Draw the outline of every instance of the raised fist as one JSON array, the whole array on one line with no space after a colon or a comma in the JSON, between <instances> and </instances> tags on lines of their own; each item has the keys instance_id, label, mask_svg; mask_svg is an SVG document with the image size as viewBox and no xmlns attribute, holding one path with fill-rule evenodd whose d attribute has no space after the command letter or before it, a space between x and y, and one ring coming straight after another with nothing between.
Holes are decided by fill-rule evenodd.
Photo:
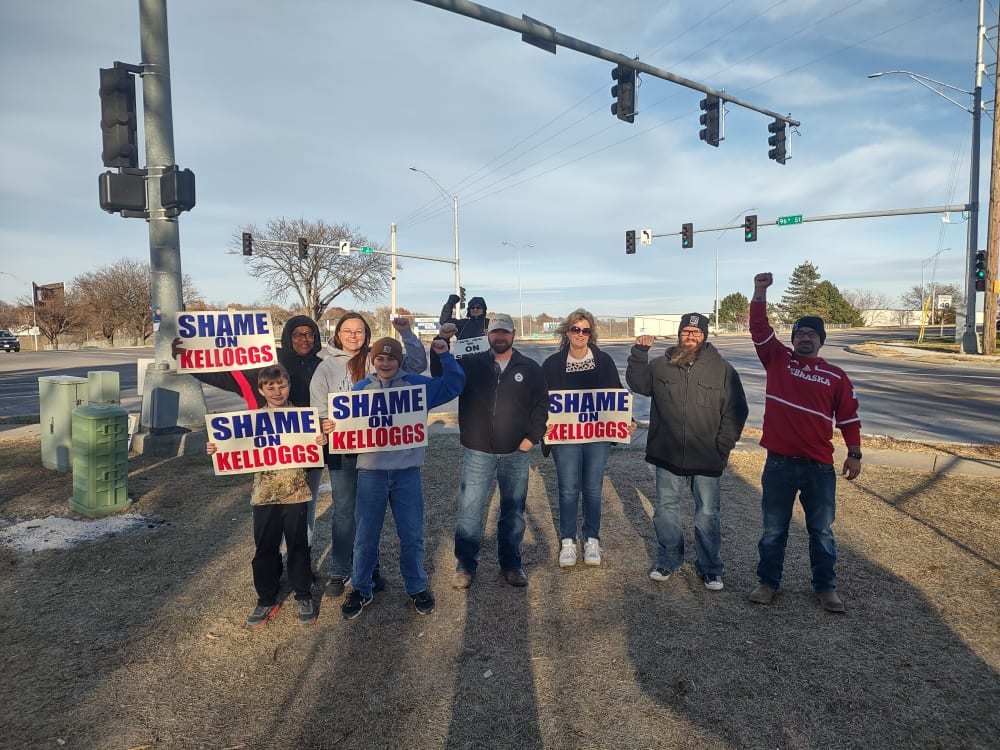
<instances>
[{"instance_id":1,"label":"raised fist","mask_svg":"<svg viewBox=\"0 0 1000 750\"><path fill-rule=\"evenodd\" d=\"M443 338L438 337L433 340L431 344L431 350L439 355L444 353L449 350L448 342Z\"/></svg>"},{"instance_id":2,"label":"raised fist","mask_svg":"<svg viewBox=\"0 0 1000 750\"><path fill-rule=\"evenodd\" d=\"M175 337L172 342L171 349L171 354L175 361L178 357L180 352L184 350L183 344L183 340L179 337Z\"/></svg>"},{"instance_id":3,"label":"raised fist","mask_svg":"<svg viewBox=\"0 0 1000 750\"><path fill-rule=\"evenodd\" d=\"M456 325L452 323L446 323L440 327L439 331L439 335L445 339L449 339L457 333L458 329Z\"/></svg>"},{"instance_id":4,"label":"raised fist","mask_svg":"<svg viewBox=\"0 0 1000 750\"><path fill-rule=\"evenodd\" d=\"M391 321L393 328L398 332L402 334L410 329L410 322L408 318L402 317L397 317Z\"/></svg>"},{"instance_id":5,"label":"raised fist","mask_svg":"<svg viewBox=\"0 0 1000 750\"><path fill-rule=\"evenodd\" d=\"M655 337L651 335L642 335L636 338L636 346L647 348L651 348L655 342Z\"/></svg>"},{"instance_id":6,"label":"raised fist","mask_svg":"<svg viewBox=\"0 0 1000 750\"><path fill-rule=\"evenodd\" d=\"M460 300L460 296L455 294L451 294L448 298L448 304L452 306L456 305Z\"/></svg>"},{"instance_id":7,"label":"raised fist","mask_svg":"<svg viewBox=\"0 0 1000 750\"><path fill-rule=\"evenodd\" d=\"M754 285L756 289L765 289L773 284L773 275L769 272L755 274Z\"/></svg>"}]
</instances>

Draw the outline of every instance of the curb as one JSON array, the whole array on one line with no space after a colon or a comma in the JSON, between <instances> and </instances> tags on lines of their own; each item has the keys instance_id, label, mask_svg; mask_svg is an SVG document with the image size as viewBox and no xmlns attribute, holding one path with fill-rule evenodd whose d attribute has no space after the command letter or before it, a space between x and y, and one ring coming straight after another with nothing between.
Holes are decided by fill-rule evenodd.
<instances>
[{"instance_id":1,"label":"curb","mask_svg":"<svg viewBox=\"0 0 1000 750\"><path fill-rule=\"evenodd\" d=\"M892 347L878 344L873 345L881 351L871 351L859 349L856 344L844 347L844 351L854 354L879 359L897 359L923 363L953 365L962 365L987 369L992 369L1000 367L1000 357L991 357L984 355L974 356L957 354L928 352L919 356L913 355L908 353L893 351Z\"/></svg>"}]
</instances>

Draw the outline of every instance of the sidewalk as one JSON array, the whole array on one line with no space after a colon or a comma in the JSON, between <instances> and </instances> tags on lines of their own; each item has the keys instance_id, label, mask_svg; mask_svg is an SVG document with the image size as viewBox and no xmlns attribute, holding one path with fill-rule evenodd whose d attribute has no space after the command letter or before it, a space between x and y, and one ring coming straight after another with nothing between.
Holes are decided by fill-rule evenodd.
<instances>
[{"instance_id":1,"label":"sidewalk","mask_svg":"<svg viewBox=\"0 0 1000 750\"><path fill-rule=\"evenodd\" d=\"M866 342L845 347L845 351L860 355L885 358L905 359L911 361L940 364L961 364L967 366L994 369L1000 368L1000 356L974 355L937 351L908 346L903 344Z\"/></svg>"}]
</instances>

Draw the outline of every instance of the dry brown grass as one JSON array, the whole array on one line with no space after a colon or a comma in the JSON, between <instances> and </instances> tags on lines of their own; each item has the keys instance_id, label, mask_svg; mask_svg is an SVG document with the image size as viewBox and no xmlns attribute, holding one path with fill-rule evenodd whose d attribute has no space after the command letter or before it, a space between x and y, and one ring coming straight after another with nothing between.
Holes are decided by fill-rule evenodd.
<instances>
[{"instance_id":1,"label":"dry brown grass","mask_svg":"<svg viewBox=\"0 0 1000 750\"><path fill-rule=\"evenodd\" d=\"M409 608L397 574L398 544L388 522L381 557L390 586L360 619L346 624L327 598L316 626L302 628L287 610L265 631L247 632L240 624L253 602L249 566L252 549L246 479L218 480L200 456L136 465L144 484L137 510L164 519L154 532L1 561L4 715L0 746L88 748L526 748L643 748L996 747L1000 694L1000 486L868 466L856 485L840 484L837 526L840 586L850 611L840 618L822 612L811 598L803 518L797 510L790 537L784 592L769 609L749 605L759 528L759 455L735 454L723 484L723 550L726 591L707 593L689 565L663 585L646 578L656 547L649 516L654 480L639 452L613 450L605 486L604 567L558 570L553 464L536 455L531 475L524 554L532 585L515 591L495 578L495 509L489 520L480 575L469 593L450 590L453 507L460 450L455 436L436 436L425 469L427 559L439 607L426 619ZM49 513L68 496L69 478L39 469L36 445L2 445L2 516ZM322 567L329 542L327 500L323 500L316 557Z\"/></svg>"}]
</instances>

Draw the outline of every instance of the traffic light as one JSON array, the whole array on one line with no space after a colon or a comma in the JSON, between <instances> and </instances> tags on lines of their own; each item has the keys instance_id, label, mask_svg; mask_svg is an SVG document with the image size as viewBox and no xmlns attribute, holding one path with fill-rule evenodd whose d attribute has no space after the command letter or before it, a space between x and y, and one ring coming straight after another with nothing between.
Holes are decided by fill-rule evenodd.
<instances>
[{"instance_id":1,"label":"traffic light","mask_svg":"<svg viewBox=\"0 0 1000 750\"><path fill-rule=\"evenodd\" d=\"M136 101L134 77L129 72L121 68L100 69L101 124L103 144L102 155L103 164L108 167L129 168L136 168L138 164Z\"/></svg>"},{"instance_id":2,"label":"traffic light","mask_svg":"<svg viewBox=\"0 0 1000 750\"><path fill-rule=\"evenodd\" d=\"M242 232L242 252L244 256L252 256L253 252L253 241L252 234L248 232Z\"/></svg>"},{"instance_id":3,"label":"traffic light","mask_svg":"<svg viewBox=\"0 0 1000 750\"><path fill-rule=\"evenodd\" d=\"M309 242L306 238L300 237L298 239L298 256L300 260L304 260L308 258L308 254Z\"/></svg>"},{"instance_id":4,"label":"traffic light","mask_svg":"<svg viewBox=\"0 0 1000 750\"><path fill-rule=\"evenodd\" d=\"M718 96L708 95L700 103L700 108L705 112L700 117L700 122L703 127L699 134L700 139L715 147L719 147L721 132L722 102Z\"/></svg>"},{"instance_id":5,"label":"traffic light","mask_svg":"<svg viewBox=\"0 0 1000 750\"><path fill-rule=\"evenodd\" d=\"M611 87L611 95L614 101L611 107L611 111L618 119L634 124L634 119L636 100L636 72L634 68L618 64L612 71L612 77L617 83Z\"/></svg>"},{"instance_id":6,"label":"traffic light","mask_svg":"<svg viewBox=\"0 0 1000 750\"><path fill-rule=\"evenodd\" d=\"M694 232L692 223L683 223L681 230L681 235L682 249L692 249L694 239L693 236Z\"/></svg>"},{"instance_id":7,"label":"traffic light","mask_svg":"<svg viewBox=\"0 0 1000 750\"><path fill-rule=\"evenodd\" d=\"M464 308L466 303L466 291L464 287L460 285L460 296L459 294L460 300L460 307Z\"/></svg>"},{"instance_id":8,"label":"traffic light","mask_svg":"<svg viewBox=\"0 0 1000 750\"><path fill-rule=\"evenodd\" d=\"M757 215L746 215L744 223L745 242L753 242L757 241L757 227L758 219Z\"/></svg>"},{"instance_id":9,"label":"traffic light","mask_svg":"<svg viewBox=\"0 0 1000 750\"><path fill-rule=\"evenodd\" d=\"M635 230L627 230L625 233L625 250L626 254L636 254L636 234Z\"/></svg>"},{"instance_id":10,"label":"traffic light","mask_svg":"<svg viewBox=\"0 0 1000 750\"><path fill-rule=\"evenodd\" d=\"M986 251L982 250L976 252L974 270L975 292L986 292Z\"/></svg>"},{"instance_id":11,"label":"traffic light","mask_svg":"<svg viewBox=\"0 0 1000 750\"><path fill-rule=\"evenodd\" d=\"M785 164L787 156L786 143L786 132L787 124L781 120L776 119L768 125L768 130L771 134L768 139L768 143L770 147L768 154L769 158L774 160L781 164Z\"/></svg>"}]
</instances>

